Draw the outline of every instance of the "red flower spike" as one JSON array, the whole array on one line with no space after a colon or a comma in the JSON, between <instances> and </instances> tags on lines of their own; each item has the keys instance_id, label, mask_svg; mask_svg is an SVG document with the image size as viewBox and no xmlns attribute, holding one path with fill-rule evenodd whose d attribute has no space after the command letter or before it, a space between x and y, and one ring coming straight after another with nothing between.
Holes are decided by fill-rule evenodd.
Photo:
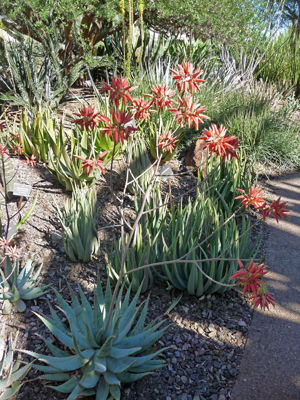
<instances>
[{"instance_id":1,"label":"red flower spike","mask_svg":"<svg viewBox=\"0 0 300 400\"><path fill-rule=\"evenodd\" d=\"M16 154L18 153L20 156L23 152L22 144L18 144L17 146L13 145L13 150L15 155Z\"/></svg>"},{"instance_id":2,"label":"red flower spike","mask_svg":"<svg viewBox=\"0 0 300 400\"><path fill-rule=\"evenodd\" d=\"M90 169L92 168L93 173L95 171L98 166L103 174L105 174L105 171L102 165L103 165L103 160L101 160L109 151L108 149L107 151L100 153L98 157L98 160L94 158L88 159L86 159L76 155L74 156L84 162L81 168L86 168L87 175L89 176L90 174Z\"/></svg>"},{"instance_id":3,"label":"red flower spike","mask_svg":"<svg viewBox=\"0 0 300 400\"><path fill-rule=\"evenodd\" d=\"M129 85L128 78L124 78L120 77L114 78L113 76L112 80L112 84L111 86L104 82L103 85L105 85L101 88L110 92L110 101L115 103L116 108L117 108L120 100L122 99L125 107L127 100L131 102L132 102L132 99L129 93L125 93L126 91L129 92L133 91L136 87L133 87Z\"/></svg>"},{"instance_id":4,"label":"red flower spike","mask_svg":"<svg viewBox=\"0 0 300 400\"><path fill-rule=\"evenodd\" d=\"M247 210L249 205L253 204L256 209L262 209L265 205L266 204L262 198L261 195L261 190L257 188L254 188L250 187L250 194L246 194L244 190L240 189L236 189L240 192L245 194L235 197L235 199L242 199L241 204L245 204L245 209Z\"/></svg>"},{"instance_id":5,"label":"red flower spike","mask_svg":"<svg viewBox=\"0 0 300 400\"><path fill-rule=\"evenodd\" d=\"M266 206L264 210L263 211L263 219L265 222L266 217L270 215L271 216L273 215L278 223L279 222L279 218L283 217L288 218L288 214L287 216L286 214L291 211L285 208L287 202L284 202L280 203L281 196L275 201L270 204L271 205Z\"/></svg>"},{"instance_id":6,"label":"red flower spike","mask_svg":"<svg viewBox=\"0 0 300 400\"><path fill-rule=\"evenodd\" d=\"M166 151L173 153L175 146L174 146L177 141L178 143L178 139L175 137L173 135L171 131L167 132L163 132L158 138L158 147L162 149L163 152Z\"/></svg>"},{"instance_id":7,"label":"red flower spike","mask_svg":"<svg viewBox=\"0 0 300 400\"><path fill-rule=\"evenodd\" d=\"M90 105L88 108L84 106L80 111L79 113L75 113L73 114L82 118L75 119L74 123L79 124L82 130L84 129L84 126L87 131L89 127L93 130L96 126L98 126L99 121L108 122L109 118L100 114L100 112L96 112L94 108Z\"/></svg>"},{"instance_id":8,"label":"red flower spike","mask_svg":"<svg viewBox=\"0 0 300 400\"><path fill-rule=\"evenodd\" d=\"M269 311L269 304L273 305L275 307L274 295L272 293L268 293L265 284L262 284L258 289L256 294L252 295L250 298L253 302L254 307L256 308L259 306L264 310L267 308Z\"/></svg>"},{"instance_id":9,"label":"red flower spike","mask_svg":"<svg viewBox=\"0 0 300 400\"><path fill-rule=\"evenodd\" d=\"M25 165L32 166L36 165L35 157L33 154L30 159L26 156L26 160L23 160L24 164L25 163L27 164Z\"/></svg>"},{"instance_id":10,"label":"red flower spike","mask_svg":"<svg viewBox=\"0 0 300 400\"><path fill-rule=\"evenodd\" d=\"M204 82L206 81L198 78L204 72L200 68L194 69L194 65L192 63L183 61L183 65L177 65L179 71L171 70L174 74L173 79L177 81L176 84L179 92L187 92L190 88L192 95L195 90L200 90L198 83Z\"/></svg>"},{"instance_id":11,"label":"red flower spike","mask_svg":"<svg viewBox=\"0 0 300 400\"><path fill-rule=\"evenodd\" d=\"M6 126L6 122L4 121L2 122L0 122L0 131L3 132L3 131Z\"/></svg>"},{"instance_id":12,"label":"red flower spike","mask_svg":"<svg viewBox=\"0 0 300 400\"><path fill-rule=\"evenodd\" d=\"M112 112L113 124L109 123L108 123L106 127L101 128L99 129L103 131L103 135L107 132L111 140L113 140L113 136L116 144L120 141L123 145L124 139L128 139L131 132L135 131L139 130L138 129L128 125L131 120L132 120L132 116L131 114L127 114L127 116L125 111L123 112L116 110L115 112L112 108Z\"/></svg>"},{"instance_id":13,"label":"red flower spike","mask_svg":"<svg viewBox=\"0 0 300 400\"><path fill-rule=\"evenodd\" d=\"M145 96L152 98L152 103L154 107L155 108L157 109L160 108L162 112L164 108L172 106L173 103L176 104L176 101L171 98L175 95L175 91L170 89L165 86L159 85L155 85L152 91L154 93L154 97L152 94L145 94Z\"/></svg>"},{"instance_id":14,"label":"red flower spike","mask_svg":"<svg viewBox=\"0 0 300 400\"><path fill-rule=\"evenodd\" d=\"M16 135L12 134L14 133L9 133L12 138L13 141L16 141L20 143L21 142L20 137L20 133L19 133Z\"/></svg>"},{"instance_id":15,"label":"red flower spike","mask_svg":"<svg viewBox=\"0 0 300 400\"><path fill-rule=\"evenodd\" d=\"M0 147L0 153L3 158L4 156L4 154L9 155L7 151L7 147L5 146L4 148L1 144Z\"/></svg>"},{"instance_id":16,"label":"red flower spike","mask_svg":"<svg viewBox=\"0 0 300 400\"><path fill-rule=\"evenodd\" d=\"M175 115L177 120L182 127L185 120L189 128L192 122L197 131L199 123L203 123L203 119L209 119L209 117L201 114L206 111L206 108L202 108L197 102L193 102L193 99L191 95L186 95L183 101L179 96L179 100L180 106L177 108L170 108L169 111L173 112L173 115Z\"/></svg>"},{"instance_id":17,"label":"red flower spike","mask_svg":"<svg viewBox=\"0 0 300 400\"><path fill-rule=\"evenodd\" d=\"M256 296L258 288L264 283L260 279L268 273L265 270L266 266L263 264L257 265L259 264L254 264L252 259L247 271L241 261L239 259L239 265L241 269L234 274L228 279L238 279L237 284L244 286L243 295L247 292L253 292Z\"/></svg>"},{"instance_id":18,"label":"red flower spike","mask_svg":"<svg viewBox=\"0 0 300 400\"><path fill-rule=\"evenodd\" d=\"M153 113L157 111L148 109L153 105L149 102L145 101L142 97L138 97L138 98L133 100L133 105L128 107L131 111L132 115L137 118L140 123L141 118L142 119L146 122L150 117L150 113Z\"/></svg>"},{"instance_id":19,"label":"red flower spike","mask_svg":"<svg viewBox=\"0 0 300 400\"><path fill-rule=\"evenodd\" d=\"M215 153L223 158L223 162L226 156L228 158L238 157L235 151L238 148L239 142L236 137L232 136L230 137L226 136L227 131L222 125L218 128L216 124L212 124L208 130L204 130L203 134L204 135L198 138L204 140L208 143L204 147L204 149L208 147L210 150L211 154Z\"/></svg>"}]
</instances>

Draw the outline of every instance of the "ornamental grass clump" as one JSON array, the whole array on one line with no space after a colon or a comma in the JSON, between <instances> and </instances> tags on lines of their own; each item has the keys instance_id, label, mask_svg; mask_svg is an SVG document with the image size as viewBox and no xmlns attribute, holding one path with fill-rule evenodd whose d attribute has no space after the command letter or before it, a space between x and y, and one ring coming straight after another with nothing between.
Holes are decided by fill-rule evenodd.
<instances>
[{"instance_id":1,"label":"ornamental grass clump","mask_svg":"<svg viewBox=\"0 0 300 400\"><path fill-rule=\"evenodd\" d=\"M63 227L63 233L64 249L72 261L81 261L86 262L90 261L93 255L97 254L100 247L100 242L98 234L98 220L97 197L95 185L91 188L83 187L80 189L76 187L73 191L71 201L67 200L65 204L65 208L61 211L57 206L58 216Z\"/></svg>"},{"instance_id":2,"label":"ornamental grass clump","mask_svg":"<svg viewBox=\"0 0 300 400\"><path fill-rule=\"evenodd\" d=\"M97 400L120 399L120 391L121 383L134 381L152 373L156 369L165 366L164 360L153 359L166 349L155 350L152 346L160 338L167 327L159 329L164 322L152 321L148 326L144 327L148 305L148 300L137 305L140 293L140 289L130 303L130 287L122 301L123 285L114 306L110 285L108 280L105 296L103 294L100 280L98 275L94 293L94 305L93 309L79 286L81 304L71 288L70 289L72 303L71 307L57 291L56 294L61 310L68 321L68 326L63 322L55 311L51 308L52 318L37 315L59 341L66 347L63 351L42 337L53 356L47 356L30 351L23 350L23 352L43 362L48 365L35 364L34 368L45 373L40 379L65 382L57 386L48 386L58 391L69 394L66 400L73 400L82 396L95 395ZM110 307L114 307L111 315Z\"/></svg>"},{"instance_id":3,"label":"ornamental grass clump","mask_svg":"<svg viewBox=\"0 0 300 400\"><path fill-rule=\"evenodd\" d=\"M14 353L18 337L17 333L14 340L10 336L9 343L9 347L7 350L5 342L3 336L2 338L4 328L0 337L0 400L8 400L13 398L17 393L20 389L22 385L22 380L25 376L31 367L32 363L26 365L19 369L20 365L19 357L15 363L14 361Z\"/></svg>"},{"instance_id":4,"label":"ornamental grass clump","mask_svg":"<svg viewBox=\"0 0 300 400\"><path fill-rule=\"evenodd\" d=\"M42 269L42 264L34 274L34 268L35 266L32 259L29 259L22 268L20 268L22 264L18 259L14 259L13 264L8 256L7 256L5 261L4 272L0 269L0 275L2 279L0 283L0 300L3 301L2 310L3 314L9 314L11 311L14 305L19 312L24 312L26 308L24 300L33 300L43 295L48 292L44 290L51 285L46 285L39 288L37 279Z\"/></svg>"}]
</instances>

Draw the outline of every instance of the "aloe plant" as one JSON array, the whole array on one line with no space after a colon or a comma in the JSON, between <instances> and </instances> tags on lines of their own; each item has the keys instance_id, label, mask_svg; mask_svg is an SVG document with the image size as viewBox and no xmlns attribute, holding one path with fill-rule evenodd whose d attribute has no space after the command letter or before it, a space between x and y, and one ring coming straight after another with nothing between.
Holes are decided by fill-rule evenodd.
<instances>
[{"instance_id":1,"label":"aloe plant","mask_svg":"<svg viewBox=\"0 0 300 400\"><path fill-rule=\"evenodd\" d=\"M22 350L26 354L30 355L48 365L34 365L34 368L45 373L41 379L65 382L57 386L49 386L62 393L70 393L67 400L74 400L80 396L96 395L96 400L120 399L120 387L122 382L131 382L150 374L153 370L165 366L164 360L154 360L154 358L166 349L155 350L152 346L162 335L166 328L160 328L164 321L157 323L153 320L148 326L144 327L149 299L137 305L140 293L140 289L130 303L130 288L122 302L122 295L124 284L120 292L112 316L108 321L109 310L112 300L112 295L110 285L108 280L105 296L103 294L100 280L98 275L94 293L94 305L93 309L79 286L81 304L71 288L72 307L67 303L57 291L56 295L61 309L68 321L68 326L62 322L56 312L51 308L52 318L37 315L53 334L64 346L65 350L60 349L49 342L46 338L42 338L53 356L47 356L30 351ZM107 321L109 329L105 328Z\"/></svg>"},{"instance_id":2,"label":"aloe plant","mask_svg":"<svg viewBox=\"0 0 300 400\"><path fill-rule=\"evenodd\" d=\"M51 285L46 285L39 288L37 279L41 271L43 263L34 274L34 269L35 265L32 259L29 259L25 264L21 270L20 269L22 263L15 259L13 264L7 255L6 260L5 273L0 269L0 274L2 281L0 284L0 298L3 302L2 310L3 314L8 314L12 311L13 304L19 312L24 312L26 308L24 300L33 300L48 292L44 290Z\"/></svg>"},{"instance_id":3,"label":"aloe plant","mask_svg":"<svg viewBox=\"0 0 300 400\"><path fill-rule=\"evenodd\" d=\"M81 189L75 188L72 194L72 201L66 200L65 207L62 211L57 206L58 216L62 224L64 232L64 249L72 261L76 261L80 260L87 263L99 250L100 244L98 233L98 220L97 197L95 185L91 188L83 187Z\"/></svg>"},{"instance_id":4,"label":"aloe plant","mask_svg":"<svg viewBox=\"0 0 300 400\"><path fill-rule=\"evenodd\" d=\"M32 363L26 365L19 369L20 363L19 359L14 363L14 353L18 336L18 333L13 341L10 335L9 343L9 347L7 351L6 346L3 336L4 328L0 337L0 400L7 400L12 398L12 396L15 396L20 389L22 385L22 380L25 376L31 367Z\"/></svg>"},{"instance_id":5,"label":"aloe plant","mask_svg":"<svg viewBox=\"0 0 300 400\"><path fill-rule=\"evenodd\" d=\"M200 262L201 269L211 278L222 283L228 283L229 279L239 268L237 259L252 259L257 253L261 239L260 234L250 247L250 230L246 233L251 224L243 216L240 234L234 218L232 219L220 229L217 229L224 223L226 216L218 208L212 205L211 200L203 196L198 196L193 206L190 201L184 208L182 204L170 214L170 223L162 230L162 242L159 256L161 261L169 261L179 259L189 252L185 260L201 260L217 258L222 254L222 259L235 259L231 261L218 260L214 261ZM162 278L167 280L175 287L181 290L185 290L190 294L200 296L204 293L224 292L229 288L216 284L204 276L194 263L182 263L163 264L159 273ZM209 239L205 241L213 232L215 232ZM203 245L196 248L203 241ZM239 234L244 236L239 239ZM195 250L190 252L191 248Z\"/></svg>"},{"instance_id":6,"label":"aloe plant","mask_svg":"<svg viewBox=\"0 0 300 400\"><path fill-rule=\"evenodd\" d=\"M253 165L249 162L242 161L238 159L234 158L221 163L219 159L214 155L207 159L205 170L198 170L198 185L205 177L205 183L201 186L201 190L206 192L206 195L218 203L222 211L227 213L227 215L236 211L240 206L240 202L234 198L236 198L237 189L245 190L248 194L250 188L253 184L254 180L254 175ZM200 193L198 189L198 194Z\"/></svg>"},{"instance_id":7,"label":"aloe plant","mask_svg":"<svg viewBox=\"0 0 300 400\"><path fill-rule=\"evenodd\" d=\"M144 192L147 189L153 176L154 171L152 167L148 156L146 144L141 136L137 135L132 141L129 146L128 150L128 154L127 158L130 165L130 169L133 175L136 180L136 183L132 177L129 173L129 181L128 190L133 194L137 194L141 193L140 187Z\"/></svg>"}]
</instances>

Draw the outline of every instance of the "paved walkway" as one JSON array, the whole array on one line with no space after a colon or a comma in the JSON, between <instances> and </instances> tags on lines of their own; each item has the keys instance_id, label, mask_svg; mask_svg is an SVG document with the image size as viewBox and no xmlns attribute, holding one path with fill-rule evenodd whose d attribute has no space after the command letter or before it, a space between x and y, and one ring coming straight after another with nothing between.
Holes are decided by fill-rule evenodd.
<instances>
[{"instance_id":1,"label":"paved walkway","mask_svg":"<svg viewBox=\"0 0 300 400\"><path fill-rule=\"evenodd\" d=\"M282 201L288 201L287 208L291 210L290 219L283 219L277 224L274 218L269 218L270 233L265 250L265 264L272 268L266 280L270 292L275 293L276 308L266 312L258 311L254 314L241 366L241 373L232 392L232 400L300 400L300 173L297 173L286 175L277 180L272 180L271 185L275 192L274 199L281 195Z\"/></svg>"}]
</instances>

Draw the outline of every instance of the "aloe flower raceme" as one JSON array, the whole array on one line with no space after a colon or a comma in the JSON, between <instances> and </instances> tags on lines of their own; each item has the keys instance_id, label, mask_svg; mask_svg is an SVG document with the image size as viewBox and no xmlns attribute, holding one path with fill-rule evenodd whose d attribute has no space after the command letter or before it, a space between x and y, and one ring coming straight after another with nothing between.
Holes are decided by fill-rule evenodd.
<instances>
[{"instance_id":1,"label":"aloe flower raceme","mask_svg":"<svg viewBox=\"0 0 300 400\"><path fill-rule=\"evenodd\" d=\"M121 399L120 388L122 382L131 382L139 379L157 369L165 366L164 360L153 359L166 349L155 350L152 346L160 338L167 327L159 329L164 321L158 323L154 320L148 326L144 327L148 305L148 300L137 305L140 293L140 289L130 303L130 288L122 301L123 286L118 296L112 316L108 321L109 311L112 300L112 295L109 281L104 297L98 275L94 293L94 307L92 308L79 286L81 304L72 289L70 288L72 303L71 307L57 291L56 293L60 308L68 321L68 325L62 322L58 314L51 308L52 318L37 315L53 334L64 346L65 350L60 349L42 337L53 356L48 356L25 350L21 351L48 365L40 365L34 364L34 368L45 373L41 378L46 380L59 381L59 386L49 386L62 393L70 393L66 400L74 400L82 396L91 396L96 395L96 400ZM104 328L108 322L108 328Z\"/></svg>"},{"instance_id":2,"label":"aloe flower raceme","mask_svg":"<svg viewBox=\"0 0 300 400\"><path fill-rule=\"evenodd\" d=\"M163 152L167 151L171 153L173 153L173 152L175 148L175 143L178 142L178 138L176 136L175 137L171 131L167 132L163 132L158 138L158 146Z\"/></svg>"},{"instance_id":3,"label":"aloe flower raceme","mask_svg":"<svg viewBox=\"0 0 300 400\"><path fill-rule=\"evenodd\" d=\"M0 153L3 158L6 153L7 157L9 155L7 151L7 147L5 146L4 148L1 144L0 147Z\"/></svg>"},{"instance_id":4,"label":"aloe flower raceme","mask_svg":"<svg viewBox=\"0 0 300 400\"><path fill-rule=\"evenodd\" d=\"M36 164L36 160L34 159L36 159L34 155L32 155L30 159L26 156L26 160L23 160L24 163L26 163L26 165L31 166L35 166Z\"/></svg>"},{"instance_id":5,"label":"aloe flower raceme","mask_svg":"<svg viewBox=\"0 0 300 400\"><path fill-rule=\"evenodd\" d=\"M138 129L128 125L132 120L132 114L126 114L126 111L122 111L116 110L115 112L112 108L112 115L113 123L107 123L105 127L99 129L105 132L103 133L107 132L110 139L115 141L115 143L121 142L123 145L125 139L127 140L129 137L131 132L137 131Z\"/></svg>"},{"instance_id":6,"label":"aloe flower raceme","mask_svg":"<svg viewBox=\"0 0 300 400\"><path fill-rule=\"evenodd\" d=\"M94 108L91 106L88 107L84 106L80 111L79 113L74 113L75 116L82 117L77 119L73 122L81 126L82 131L85 128L87 131L90 127L92 130L97 126L98 126L99 121L108 122L109 122L109 118L100 114L100 112L96 112Z\"/></svg>"},{"instance_id":7,"label":"aloe flower raceme","mask_svg":"<svg viewBox=\"0 0 300 400\"><path fill-rule=\"evenodd\" d=\"M223 162L227 156L229 158L238 157L235 151L240 143L235 136L227 137L227 130L221 125L218 129L217 125L213 124L208 130L203 130L203 136L199 137L198 140L204 140L207 142L204 148L209 148L211 154L215 153L223 158Z\"/></svg>"},{"instance_id":8,"label":"aloe flower raceme","mask_svg":"<svg viewBox=\"0 0 300 400\"><path fill-rule=\"evenodd\" d=\"M242 199L241 204L244 204L247 211L248 207L248 206L252 204L257 209L262 209L265 205L266 204L263 199L261 190L256 187L255 188L251 187L250 188L250 193L248 194L244 192L246 191L241 189L235 189L238 191L245 194L243 194L236 197L234 198L237 199Z\"/></svg>"},{"instance_id":9,"label":"aloe flower raceme","mask_svg":"<svg viewBox=\"0 0 300 400\"><path fill-rule=\"evenodd\" d=\"M157 111L153 110L150 110L151 104L152 106L151 102L148 102L141 97L137 97L139 98L133 100L133 105L128 107L131 111L132 115L137 118L139 122L142 118L146 123L149 118L150 120L150 113L153 113Z\"/></svg>"},{"instance_id":10,"label":"aloe flower raceme","mask_svg":"<svg viewBox=\"0 0 300 400\"><path fill-rule=\"evenodd\" d=\"M0 268L0 276L4 282L0 284L0 300L3 300L3 307L2 305L3 314L8 314L12 311L12 306L15 305L18 311L21 312L25 311L26 307L24 300L32 300L44 295L48 291L43 291L51 285L46 285L39 288L37 279L42 269L42 264L34 274L34 264L31 258L25 264L20 271L20 262L15 259L13 265L8 257L6 257L6 275ZM7 281L4 281L6 276L10 276Z\"/></svg>"},{"instance_id":11,"label":"aloe flower raceme","mask_svg":"<svg viewBox=\"0 0 300 400\"><path fill-rule=\"evenodd\" d=\"M108 149L107 151L100 153L98 157L98 160L94 158L89 159L91 160L86 159L83 157L75 155L75 157L83 161L83 164L81 168L86 168L87 173L88 177L90 174L90 170L91 168L93 172L95 171L97 167L99 167L103 175L105 172L105 171L103 167L103 160L101 160L109 151Z\"/></svg>"},{"instance_id":12,"label":"aloe flower raceme","mask_svg":"<svg viewBox=\"0 0 300 400\"><path fill-rule=\"evenodd\" d=\"M126 104L127 99L128 101L132 102L132 99L129 93L135 89L135 87L130 86L128 80L128 78L119 77L115 78L113 76L111 86L106 83L103 83L103 85L102 90L109 91L110 93L110 101L115 103L115 106L118 107L120 99L121 101L122 99L125 107Z\"/></svg>"},{"instance_id":13,"label":"aloe flower raceme","mask_svg":"<svg viewBox=\"0 0 300 400\"><path fill-rule=\"evenodd\" d=\"M154 107L154 108L158 109L159 108L162 112L164 108L172 106L172 104L176 104L176 101L171 98L175 95L175 91L170 89L165 86L159 85L155 85L152 91L154 95L150 94L145 94L145 96L152 98L152 103Z\"/></svg>"},{"instance_id":14,"label":"aloe flower raceme","mask_svg":"<svg viewBox=\"0 0 300 400\"><path fill-rule=\"evenodd\" d=\"M261 285L258 289L256 294L253 294L250 298L253 302L254 307L257 308L259 305L264 311L266 307L269 311L269 304L272 304L275 308L274 296L272 293L268 293L267 289L265 285L266 284L261 284Z\"/></svg>"},{"instance_id":15,"label":"aloe flower raceme","mask_svg":"<svg viewBox=\"0 0 300 400\"><path fill-rule=\"evenodd\" d=\"M199 122L203 124L203 119L209 119L209 117L201 113L206 112L206 108L201 107L196 101L193 101L192 95L184 95L184 99L178 98L180 104L178 108L170 108L169 110L176 116L176 120L179 122L180 126L183 126L183 123L186 122L189 128L192 122L196 130L198 130Z\"/></svg>"},{"instance_id":16,"label":"aloe flower raceme","mask_svg":"<svg viewBox=\"0 0 300 400\"><path fill-rule=\"evenodd\" d=\"M285 208L287 202L280 202L281 197L280 197L275 201L273 202L269 205L265 206L264 210L263 211L263 219L265 222L265 218L268 216L274 216L278 224L279 221L279 218L282 217L288 218L287 213L291 211Z\"/></svg>"},{"instance_id":17,"label":"aloe flower raceme","mask_svg":"<svg viewBox=\"0 0 300 400\"><path fill-rule=\"evenodd\" d=\"M22 144L18 144L18 145L15 146L14 144L13 147L14 154L19 154L20 156L23 152Z\"/></svg>"},{"instance_id":18,"label":"aloe flower raceme","mask_svg":"<svg viewBox=\"0 0 300 400\"><path fill-rule=\"evenodd\" d=\"M198 77L204 72L198 66L195 70L193 63L183 61L183 65L177 64L178 71L171 69L171 71L175 74L172 79L176 80L176 84L179 92L186 92L190 89L191 93L193 94L195 90L200 90L198 83L206 82Z\"/></svg>"},{"instance_id":19,"label":"aloe flower raceme","mask_svg":"<svg viewBox=\"0 0 300 400\"><path fill-rule=\"evenodd\" d=\"M257 265L259 264L254 264L253 259L251 262L247 270L244 266L240 260L238 260L239 265L241 269L229 278L232 279L238 279L237 284L244 285L243 294L244 296L246 292L253 292L256 296L258 288L262 285L263 281L259 280L265 275L269 272L265 270L266 266L263 264Z\"/></svg>"}]
</instances>

